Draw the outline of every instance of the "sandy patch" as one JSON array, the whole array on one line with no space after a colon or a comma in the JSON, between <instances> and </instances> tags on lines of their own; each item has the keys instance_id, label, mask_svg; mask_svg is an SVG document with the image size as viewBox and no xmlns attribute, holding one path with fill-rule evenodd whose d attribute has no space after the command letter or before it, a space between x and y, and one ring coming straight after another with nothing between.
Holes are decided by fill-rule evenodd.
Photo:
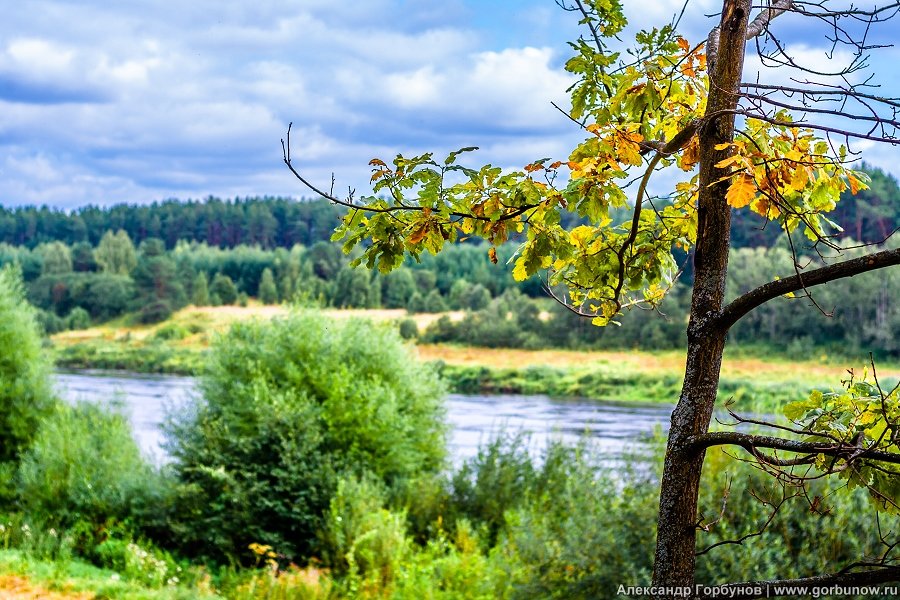
<instances>
[{"instance_id":1,"label":"sandy patch","mask_svg":"<svg viewBox=\"0 0 900 600\"><path fill-rule=\"evenodd\" d=\"M92 593L84 592L77 592L51 591L34 584L26 578L14 575L2 575L0 579L0 597L4 600L91 600L96 596Z\"/></svg>"}]
</instances>

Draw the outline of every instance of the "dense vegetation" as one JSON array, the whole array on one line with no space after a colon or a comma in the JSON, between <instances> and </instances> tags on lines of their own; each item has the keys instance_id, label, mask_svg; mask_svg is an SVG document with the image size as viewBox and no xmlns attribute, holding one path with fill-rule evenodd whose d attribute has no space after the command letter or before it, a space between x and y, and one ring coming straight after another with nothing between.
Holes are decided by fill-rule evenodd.
<instances>
[{"instance_id":1,"label":"dense vegetation","mask_svg":"<svg viewBox=\"0 0 900 600\"><path fill-rule=\"evenodd\" d=\"M167 251L160 240L149 238L136 249L125 232L106 233L96 248L52 242L31 249L0 244L0 264L17 263L24 273L29 301L40 309L40 319L47 332L81 328L133 312L139 322L158 322L185 305L245 304L250 296L264 303L293 302L309 306L345 308L402 308L414 313L462 310L467 312L462 320L441 319L422 334L423 341L462 343L475 346L521 348L619 348L670 349L682 346L687 313L688 287L680 281L657 312L633 310L622 319L624 327L597 328L546 298L537 278L516 284L509 276L506 260L516 250L513 243L501 248L496 266L480 245L456 246L435 257L427 255L385 276L349 266L349 259L335 245L321 241L310 247L264 249L246 246L229 249L182 243ZM891 334L900 327L900 273L860 275L840 286L825 286L815 294L820 306L833 317L811 308L808 300L784 298L755 312L735 328L731 335L736 341L789 353L814 349L832 355L856 355L874 351L879 356L900 356L900 342ZM788 249L738 249L732 252L728 292L732 297L777 275L790 275L794 269ZM802 260L815 262L821 259L813 255Z\"/></svg>"},{"instance_id":2,"label":"dense vegetation","mask_svg":"<svg viewBox=\"0 0 900 600\"><path fill-rule=\"evenodd\" d=\"M3 429L3 447L20 447L5 463L9 493L0 502L0 572L27 573L51 586L64 584L112 598L590 598L611 596L619 584L648 580L658 480L655 471L637 455L635 467L611 471L587 445L574 448L553 443L536 458L526 437L505 434L485 445L475 458L452 470L446 466L439 384L427 369L412 362L394 330L361 322L331 323L315 315L295 314L281 321L239 324L217 342L209 358L198 405L173 419L168 432L175 462L161 469L144 462L116 406L61 405L53 396L33 311L22 300L16 272L8 267L0 273L0 322L17 324L0 336L2 356L20 356L11 348L31 348L27 357L0 365L1 383L30 380L29 407L43 407L40 423L10 408L23 400L23 388L0 398L8 422L23 426ZM751 554L735 561L725 549L703 556L698 581L796 575L815 567L794 559L796 549L817 540L816 561L840 562L878 550L879 539L857 533L872 530L862 494L836 495L820 484L815 507L797 497L762 534L744 542ZM724 489L730 496L720 519L709 519L707 544L752 533L769 517L767 503L781 500L759 472L715 452L701 499L704 514L719 515Z\"/></svg>"}]
</instances>

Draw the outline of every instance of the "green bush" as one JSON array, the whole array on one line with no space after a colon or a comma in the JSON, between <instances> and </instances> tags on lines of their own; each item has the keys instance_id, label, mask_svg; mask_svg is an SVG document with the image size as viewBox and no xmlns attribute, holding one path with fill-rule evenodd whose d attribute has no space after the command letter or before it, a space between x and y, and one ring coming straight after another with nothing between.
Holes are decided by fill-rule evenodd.
<instances>
[{"instance_id":1,"label":"green bush","mask_svg":"<svg viewBox=\"0 0 900 600\"><path fill-rule=\"evenodd\" d=\"M84 403L73 407L61 404L41 423L31 447L23 454L18 472L18 490L22 505L28 513L44 518L56 525L67 526L80 521L102 524L110 519L122 521L140 515L154 502L153 497L162 489L157 476L144 460L132 436L129 424L125 416L111 407Z\"/></svg>"},{"instance_id":2,"label":"green bush","mask_svg":"<svg viewBox=\"0 0 900 600\"><path fill-rule=\"evenodd\" d=\"M52 365L42 346L41 332L34 311L26 301L20 273L16 268L8 266L0 270L0 502L6 499L10 489L8 478L17 460L30 444L39 423L52 411L55 401L49 377Z\"/></svg>"},{"instance_id":3,"label":"green bush","mask_svg":"<svg viewBox=\"0 0 900 600\"><path fill-rule=\"evenodd\" d=\"M394 329L358 321L332 322L312 313L296 313L274 321L238 323L214 343L200 387L204 398L193 411L180 415L168 425L175 471L181 482L179 511L174 520L174 537L183 542L186 551L222 558L245 556L250 543L267 544L290 558L309 556L319 546L316 537L341 475L370 473L390 489L421 473L440 471L445 459L442 389L430 369L413 361Z\"/></svg>"},{"instance_id":4,"label":"green bush","mask_svg":"<svg viewBox=\"0 0 900 600\"><path fill-rule=\"evenodd\" d=\"M238 298L238 290L233 281L229 276L221 273L216 273L209 287L210 298L214 305L232 305L236 303Z\"/></svg>"},{"instance_id":5,"label":"green bush","mask_svg":"<svg viewBox=\"0 0 900 600\"><path fill-rule=\"evenodd\" d=\"M274 304L278 302L278 291L275 283L273 274L271 269L267 267L263 271L258 286L258 296L260 301L265 304Z\"/></svg>"},{"instance_id":6,"label":"green bush","mask_svg":"<svg viewBox=\"0 0 900 600\"><path fill-rule=\"evenodd\" d=\"M473 522L486 525L493 538L504 524L505 513L524 501L535 486L537 474L527 448L528 437L521 434L508 434L504 433L479 448L477 455L468 461L455 473L452 481L453 489L452 500L457 511Z\"/></svg>"},{"instance_id":7,"label":"green bush","mask_svg":"<svg viewBox=\"0 0 900 600\"><path fill-rule=\"evenodd\" d=\"M39 309L36 309L36 319L45 334L50 335L67 330L67 325L66 320L60 317L53 312Z\"/></svg>"},{"instance_id":8,"label":"green bush","mask_svg":"<svg viewBox=\"0 0 900 600\"><path fill-rule=\"evenodd\" d=\"M423 308L424 312L435 313L443 312L447 310L447 306L443 298L437 289L433 289L423 298Z\"/></svg>"},{"instance_id":9,"label":"green bush","mask_svg":"<svg viewBox=\"0 0 900 600\"><path fill-rule=\"evenodd\" d=\"M153 337L154 339L167 341L175 341L184 339L192 333L190 329L175 323L169 323L160 327L154 332Z\"/></svg>"},{"instance_id":10,"label":"green bush","mask_svg":"<svg viewBox=\"0 0 900 600\"><path fill-rule=\"evenodd\" d=\"M359 479L352 477L340 480L330 502L322 535L324 555L328 564L338 572L364 576L369 573L378 573L380 578L389 579L398 570L403 559L411 550L409 541L406 535L405 515L384 509L387 494L382 484L370 477Z\"/></svg>"},{"instance_id":11,"label":"green bush","mask_svg":"<svg viewBox=\"0 0 900 600\"><path fill-rule=\"evenodd\" d=\"M414 319L406 318L399 321L398 327L398 331L401 337L406 340L410 340L415 339L418 335L418 327Z\"/></svg>"},{"instance_id":12,"label":"green bush","mask_svg":"<svg viewBox=\"0 0 900 600\"><path fill-rule=\"evenodd\" d=\"M139 312L138 319L142 324L151 324L161 322L166 320L172 315L173 311L171 304L165 300L155 300L145 305Z\"/></svg>"},{"instance_id":13,"label":"green bush","mask_svg":"<svg viewBox=\"0 0 900 600\"><path fill-rule=\"evenodd\" d=\"M68 329L75 330L90 328L91 323L89 313L84 309L80 307L74 307L66 318Z\"/></svg>"},{"instance_id":14,"label":"green bush","mask_svg":"<svg viewBox=\"0 0 900 600\"><path fill-rule=\"evenodd\" d=\"M626 467L615 470L598 465L598 457L582 449L553 444L546 451L532 486L505 516L506 524L497 545L510 557L516 573L515 598L589 599L614 597L618 585L624 582L650 582L651 574L658 498L657 485L651 474L642 474Z\"/></svg>"}]
</instances>

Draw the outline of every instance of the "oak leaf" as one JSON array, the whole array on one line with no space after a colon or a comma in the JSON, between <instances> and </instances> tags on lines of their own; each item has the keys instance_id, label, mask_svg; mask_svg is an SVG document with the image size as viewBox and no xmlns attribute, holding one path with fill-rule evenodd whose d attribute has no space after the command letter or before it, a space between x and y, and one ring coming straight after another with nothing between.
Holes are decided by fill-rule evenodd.
<instances>
[{"instance_id":1,"label":"oak leaf","mask_svg":"<svg viewBox=\"0 0 900 600\"><path fill-rule=\"evenodd\" d=\"M727 203L734 208L742 208L748 205L755 196L757 189L754 178L745 173L741 173L734 178L726 194Z\"/></svg>"}]
</instances>

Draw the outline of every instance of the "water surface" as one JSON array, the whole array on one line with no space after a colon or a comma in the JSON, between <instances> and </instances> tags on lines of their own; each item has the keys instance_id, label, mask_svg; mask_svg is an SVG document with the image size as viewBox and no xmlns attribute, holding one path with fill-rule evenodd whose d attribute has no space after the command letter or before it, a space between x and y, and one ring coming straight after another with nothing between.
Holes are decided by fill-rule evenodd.
<instances>
[{"instance_id":1,"label":"water surface","mask_svg":"<svg viewBox=\"0 0 900 600\"><path fill-rule=\"evenodd\" d=\"M672 406L660 404L625 404L586 399L556 399L541 395L469 395L449 394L446 401L447 417L452 428L450 447L455 463L474 455L480 445L502 431L521 431L530 433L530 446L537 455L551 438L573 443L586 436L594 446L614 461L627 451L640 449L655 431L667 429ZM183 406L197 395L195 378L178 376L83 371L56 374L57 388L66 401L119 402L129 415L136 439L144 452L158 462L164 459L162 425L167 411Z\"/></svg>"}]
</instances>

